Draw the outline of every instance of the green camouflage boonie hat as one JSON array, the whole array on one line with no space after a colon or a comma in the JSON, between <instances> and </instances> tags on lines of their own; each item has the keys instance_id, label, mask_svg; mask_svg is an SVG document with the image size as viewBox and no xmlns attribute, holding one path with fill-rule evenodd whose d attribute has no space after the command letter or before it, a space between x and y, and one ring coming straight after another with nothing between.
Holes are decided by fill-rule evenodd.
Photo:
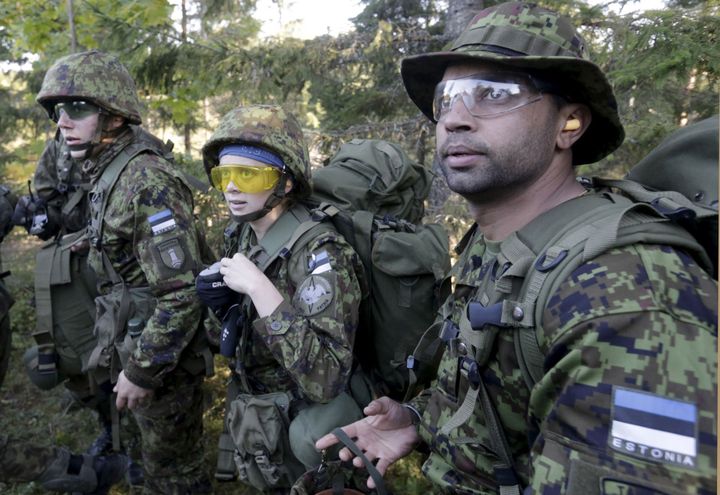
<instances>
[{"instance_id":1,"label":"green camouflage boonie hat","mask_svg":"<svg viewBox=\"0 0 720 495\"><path fill-rule=\"evenodd\" d=\"M46 73L41 89L36 99L46 110L50 118L54 118L54 105L61 100L80 99L90 101L112 114L122 116L132 124L141 124L140 106L134 81L127 70L115 56L93 50L65 56L56 61Z\"/></svg>"},{"instance_id":2,"label":"green camouflage boonie hat","mask_svg":"<svg viewBox=\"0 0 720 495\"><path fill-rule=\"evenodd\" d=\"M302 198L310 194L309 180L311 175L309 156L301 126L293 115L276 105L254 105L236 108L222 117L218 126L202 150L204 166L209 178L211 169L219 164L219 152L223 147L233 144L244 144L258 146L279 155L290 171L295 183L293 195Z\"/></svg>"},{"instance_id":3,"label":"green camouflage boonie hat","mask_svg":"<svg viewBox=\"0 0 720 495\"><path fill-rule=\"evenodd\" d=\"M589 59L584 41L567 18L531 3L509 2L482 10L473 19L463 33L444 51L409 57L402 60L401 73L406 90L412 100L429 119L434 120L432 107L435 87L441 81L447 65L474 61L494 63L530 72L537 77L559 87L560 95L589 106L592 112L592 121L587 131L573 146L573 164L593 163L605 157L619 146L624 138L624 131L617 112L617 104L611 87L602 70Z\"/></svg>"}]
</instances>

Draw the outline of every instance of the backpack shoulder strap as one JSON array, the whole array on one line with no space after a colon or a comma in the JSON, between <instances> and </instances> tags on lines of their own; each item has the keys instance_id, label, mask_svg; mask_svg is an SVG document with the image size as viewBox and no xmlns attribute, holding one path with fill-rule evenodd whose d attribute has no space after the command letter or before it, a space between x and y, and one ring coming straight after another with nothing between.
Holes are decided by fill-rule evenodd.
<instances>
[{"instance_id":1,"label":"backpack shoulder strap","mask_svg":"<svg viewBox=\"0 0 720 495\"><path fill-rule=\"evenodd\" d=\"M516 328L515 337L516 352L523 375L530 389L544 374L543 364L544 356L539 347L538 332L542 325L542 317L548 300L560 284L580 265L611 249L638 243L664 244L681 248L699 256L704 253L703 249L683 228L668 221L647 204L634 202L622 196L608 193L586 195L567 202L552 210L548 216L541 216L508 240L508 245L501 248L503 254L510 253L521 245L527 246L533 257L530 262L512 271L524 271L524 281L517 300L504 300L503 315L505 322L512 322ZM563 226L559 232L552 226Z\"/></svg>"},{"instance_id":2,"label":"backpack shoulder strap","mask_svg":"<svg viewBox=\"0 0 720 495\"><path fill-rule=\"evenodd\" d=\"M134 158L140 154L146 152L157 154L157 150L150 147L145 143L138 142L125 147L118 154L105 169L96 183L92 188L90 192L90 204L91 216L88 228L88 237L90 241L98 250L102 251L101 246L103 223L108 198L122 172L130 162Z\"/></svg>"}]
</instances>

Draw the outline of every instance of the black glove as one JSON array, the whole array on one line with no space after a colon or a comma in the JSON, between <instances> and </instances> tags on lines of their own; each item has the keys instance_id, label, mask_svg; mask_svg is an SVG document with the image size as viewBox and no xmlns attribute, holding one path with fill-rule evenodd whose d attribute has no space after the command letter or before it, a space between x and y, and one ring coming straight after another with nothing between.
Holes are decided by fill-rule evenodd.
<instances>
[{"instance_id":1,"label":"black glove","mask_svg":"<svg viewBox=\"0 0 720 495\"><path fill-rule=\"evenodd\" d=\"M232 305L237 303L239 295L226 285L219 270L221 262L217 262L200 272L196 279L196 292L201 302L210 308L221 321L224 319L228 310Z\"/></svg>"},{"instance_id":2,"label":"black glove","mask_svg":"<svg viewBox=\"0 0 720 495\"><path fill-rule=\"evenodd\" d=\"M48 220L47 210L45 202L40 199L36 199L28 195L23 195L18 200L13 214L12 221L14 225L21 226L27 230L29 234L37 236L43 240L47 240L57 233L58 229L57 226L52 225Z\"/></svg>"},{"instance_id":3,"label":"black glove","mask_svg":"<svg viewBox=\"0 0 720 495\"><path fill-rule=\"evenodd\" d=\"M235 353L238 342L239 332L243 325L242 314L239 304L235 304L229 308L222 322L222 328L220 340L220 354L229 358L235 357Z\"/></svg>"}]
</instances>

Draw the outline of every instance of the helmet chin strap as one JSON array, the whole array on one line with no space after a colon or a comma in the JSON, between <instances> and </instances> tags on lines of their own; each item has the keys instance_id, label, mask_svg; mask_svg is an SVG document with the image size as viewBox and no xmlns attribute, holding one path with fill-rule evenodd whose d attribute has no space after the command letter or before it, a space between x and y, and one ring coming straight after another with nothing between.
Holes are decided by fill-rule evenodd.
<instances>
[{"instance_id":1,"label":"helmet chin strap","mask_svg":"<svg viewBox=\"0 0 720 495\"><path fill-rule=\"evenodd\" d=\"M286 197L285 189L288 179L287 174L282 174L280 179L274 189L272 193L267 199L261 209L254 212L243 215L231 215L234 221L238 223L250 222L256 220L265 216Z\"/></svg>"},{"instance_id":2,"label":"helmet chin strap","mask_svg":"<svg viewBox=\"0 0 720 495\"><path fill-rule=\"evenodd\" d=\"M93 136L89 141L80 144L68 145L68 148L71 152L76 151L85 151L85 154L79 159L89 159L98 146L103 143L103 139L117 137L124 129L126 125L122 125L115 129L111 130L105 130L104 128L107 122L109 122L109 115L103 112L98 114L98 120L95 132Z\"/></svg>"}]
</instances>

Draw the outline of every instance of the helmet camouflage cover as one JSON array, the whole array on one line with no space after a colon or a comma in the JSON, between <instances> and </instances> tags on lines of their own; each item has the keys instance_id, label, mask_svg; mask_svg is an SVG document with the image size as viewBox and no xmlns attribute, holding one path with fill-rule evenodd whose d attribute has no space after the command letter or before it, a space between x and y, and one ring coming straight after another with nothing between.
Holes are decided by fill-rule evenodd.
<instances>
[{"instance_id":1,"label":"helmet camouflage cover","mask_svg":"<svg viewBox=\"0 0 720 495\"><path fill-rule=\"evenodd\" d=\"M306 197L310 191L309 181L311 176L309 156L302 129L295 117L278 105L254 105L235 108L222 117L218 126L202 150L204 166L209 177L211 169L219 164L219 152L225 146L232 144L245 144L264 148L280 156L295 180L294 193L297 197Z\"/></svg>"},{"instance_id":2,"label":"helmet camouflage cover","mask_svg":"<svg viewBox=\"0 0 720 495\"><path fill-rule=\"evenodd\" d=\"M115 56L94 50L69 55L61 58L54 63L47 72L36 100L45 108L51 118L56 119L53 106L59 101L71 99L80 99L90 101L112 114L123 117L133 124L141 124L140 106L134 81L128 71Z\"/></svg>"},{"instance_id":3,"label":"helmet camouflage cover","mask_svg":"<svg viewBox=\"0 0 720 495\"><path fill-rule=\"evenodd\" d=\"M455 41L444 51L412 56L402 60L401 71L406 91L413 101L428 118L433 119L432 103L436 86L442 79L445 70L449 64L480 62L497 64L526 71L558 87L558 94L587 105L592 113L592 121L586 132L573 146L573 161L574 165L598 161L616 149L624 140L624 130L618 116L617 105L612 88L603 71L589 59L585 43L568 18L530 3L508 2L480 11Z\"/></svg>"}]
</instances>

